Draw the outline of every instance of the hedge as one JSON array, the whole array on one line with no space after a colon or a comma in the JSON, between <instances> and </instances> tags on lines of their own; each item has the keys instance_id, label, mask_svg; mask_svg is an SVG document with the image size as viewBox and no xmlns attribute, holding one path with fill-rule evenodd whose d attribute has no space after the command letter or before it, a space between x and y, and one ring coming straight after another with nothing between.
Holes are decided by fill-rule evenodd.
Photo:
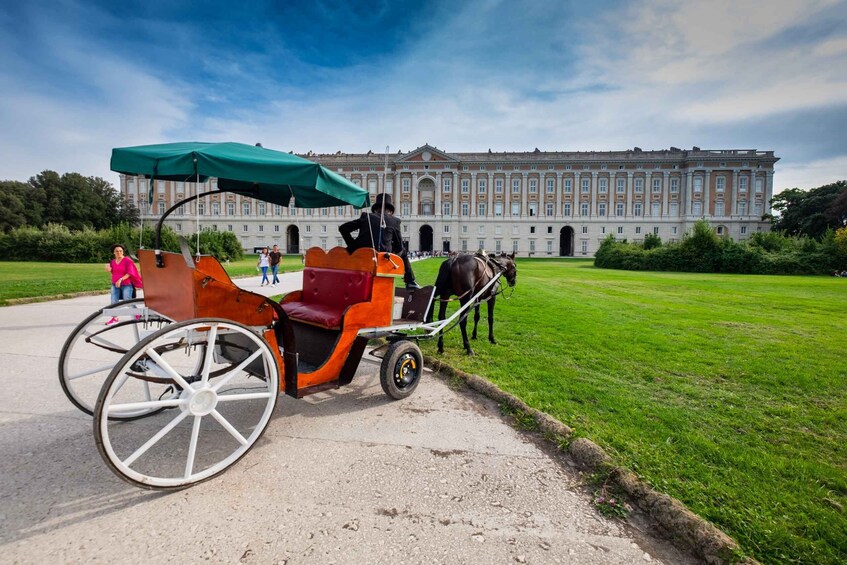
<instances>
[{"instance_id":1,"label":"hedge","mask_svg":"<svg viewBox=\"0 0 847 565\"><path fill-rule=\"evenodd\" d=\"M706 221L702 220L695 224L694 229L678 243L663 244L654 237L641 243L618 242L611 235L604 240L595 256L595 267L632 270L798 275L817 274L830 274L835 270L847 269L847 252L838 245L834 233L830 231L821 242L808 238L789 237L779 233L767 232L756 233L748 241L738 242L717 236Z\"/></svg>"},{"instance_id":2,"label":"hedge","mask_svg":"<svg viewBox=\"0 0 847 565\"><path fill-rule=\"evenodd\" d=\"M44 228L22 227L0 235L0 260L29 261L47 261L71 263L89 263L106 262L113 257L109 247L116 243L124 244L131 255L135 255L139 246L139 230L123 223L104 230L90 230L72 231L61 225L52 224ZM241 244L232 232L200 231L200 254L213 255L221 261L242 259L243 253ZM178 237L170 228L164 227L162 231L162 249L175 252L180 250ZM144 228L141 241L144 248L153 248L155 244L155 231L151 228ZM197 234L186 236L192 254L196 253Z\"/></svg>"}]
</instances>

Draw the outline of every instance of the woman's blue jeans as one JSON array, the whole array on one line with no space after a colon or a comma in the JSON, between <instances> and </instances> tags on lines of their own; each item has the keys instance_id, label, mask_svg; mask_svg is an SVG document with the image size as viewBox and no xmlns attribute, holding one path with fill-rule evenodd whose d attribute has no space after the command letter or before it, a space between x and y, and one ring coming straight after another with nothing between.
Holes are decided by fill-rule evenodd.
<instances>
[{"instance_id":1,"label":"woman's blue jeans","mask_svg":"<svg viewBox=\"0 0 847 565\"><path fill-rule=\"evenodd\" d=\"M113 283L111 286L111 300L112 304L125 300L128 300L132 298L132 294L133 286L129 284L118 287Z\"/></svg>"}]
</instances>

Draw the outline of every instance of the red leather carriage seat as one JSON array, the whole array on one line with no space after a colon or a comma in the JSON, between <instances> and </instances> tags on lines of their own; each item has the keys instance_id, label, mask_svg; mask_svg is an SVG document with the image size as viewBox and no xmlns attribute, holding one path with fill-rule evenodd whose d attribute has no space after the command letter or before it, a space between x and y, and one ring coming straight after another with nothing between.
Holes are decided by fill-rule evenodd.
<instances>
[{"instance_id":1,"label":"red leather carriage seat","mask_svg":"<svg viewBox=\"0 0 847 565\"><path fill-rule=\"evenodd\" d=\"M344 312L350 305L370 300L374 275L369 272L353 270L312 267L306 267L303 272L303 289L300 301L283 303L282 307L291 318L330 329L340 328Z\"/></svg>"}]
</instances>

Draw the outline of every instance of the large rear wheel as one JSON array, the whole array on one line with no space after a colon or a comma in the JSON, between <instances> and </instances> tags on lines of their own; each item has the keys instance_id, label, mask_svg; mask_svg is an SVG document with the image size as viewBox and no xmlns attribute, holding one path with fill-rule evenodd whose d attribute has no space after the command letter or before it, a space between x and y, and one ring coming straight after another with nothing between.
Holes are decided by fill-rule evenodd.
<instances>
[{"instance_id":1,"label":"large rear wheel","mask_svg":"<svg viewBox=\"0 0 847 565\"><path fill-rule=\"evenodd\" d=\"M129 350L145 337L171 323L169 319L145 307L142 299L133 299L104 307L94 312L79 324L65 341L59 357L58 370L60 384L67 398L78 408L87 414L92 415L101 388L112 369ZM129 419L147 415L144 411L134 410L123 414L113 413L113 419Z\"/></svg>"},{"instance_id":2,"label":"large rear wheel","mask_svg":"<svg viewBox=\"0 0 847 565\"><path fill-rule=\"evenodd\" d=\"M198 319L171 325L146 338L129 351L114 368L104 384L95 409L94 431L98 448L106 464L121 478L143 488L171 490L187 487L220 474L244 456L264 433L272 415L279 391L279 371L275 357L266 341L250 328L234 322L217 319ZM134 410L161 411L146 418L125 422L113 421L112 416ZM148 398L141 383L161 395Z\"/></svg>"}]
</instances>

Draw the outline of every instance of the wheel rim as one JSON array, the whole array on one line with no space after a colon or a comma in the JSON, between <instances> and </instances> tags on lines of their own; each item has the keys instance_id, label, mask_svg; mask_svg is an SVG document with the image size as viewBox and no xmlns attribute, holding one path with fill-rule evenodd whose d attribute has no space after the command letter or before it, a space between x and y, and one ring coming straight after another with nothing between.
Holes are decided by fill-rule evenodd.
<instances>
[{"instance_id":1,"label":"wheel rim","mask_svg":"<svg viewBox=\"0 0 847 565\"><path fill-rule=\"evenodd\" d=\"M278 393L278 370L275 359L265 341L243 325L222 321L192 321L163 329L141 343L128 354L109 376L97 404L95 429L101 453L111 469L123 478L138 485L155 488L179 488L210 478L221 472L244 456L263 433L271 417ZM130 390L133 381L152 379L156 387L171 386L177 392L155 400L137 399L139 390ZM164 411L142 420L120 423L109 420L109 415L136 409ZM136 371L142 361L144 372Z\"/></svg>"},{"instance_id":2,"label":"wheel rim","mask_svg":"<svg viewBox=\"0 0 847 565\"><path fill-rule=\"evenodd\" d=\"M92 414L102 385L115 365L140 340L171 322L145 307L142 299L135 299L100 309L79 325L68 338L61 352L58 369L60 382L68 399L83 412ZM115 414L114 418L123 419L144 416L144 411L135 411L122 414ZM119 322L109 325L105 323L114 316L118 316Z\"/></svg>"},{"instance_id":3,"label":"wheel rim","mask_svg":"<svg viewBox=\"0 0 847 565\"><path fill-rule=\"evenodd\" d=\"M420 361L410 351L400 356L395 365L394 376L394 382L398 389L402 390L408 388L416 382L420 373Z\"/></svg>"}]
</instances>

